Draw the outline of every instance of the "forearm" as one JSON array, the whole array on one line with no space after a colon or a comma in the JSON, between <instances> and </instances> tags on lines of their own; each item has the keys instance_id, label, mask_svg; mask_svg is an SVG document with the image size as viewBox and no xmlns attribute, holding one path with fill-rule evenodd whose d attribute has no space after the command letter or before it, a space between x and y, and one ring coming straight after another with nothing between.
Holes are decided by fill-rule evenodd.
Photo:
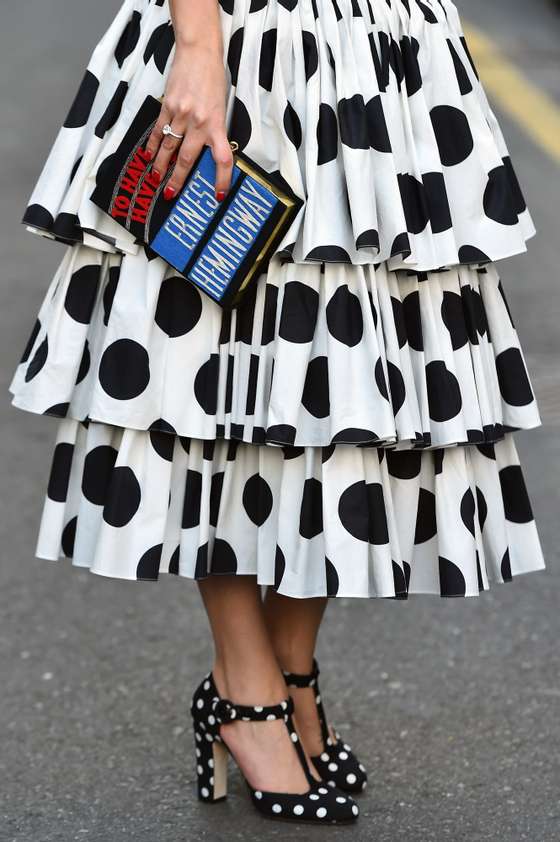
<instances>
[{"instance_id":1,"label":"forearm","mask_svg":"<svg viewBox=\"0 0 560 842\"><path fill-rule=\"evenodd\" d=\"M169 4L177 48L201 47L211 50L222 51L222 38L218 0L169 0Z\"/></svg>"}]
</instances>

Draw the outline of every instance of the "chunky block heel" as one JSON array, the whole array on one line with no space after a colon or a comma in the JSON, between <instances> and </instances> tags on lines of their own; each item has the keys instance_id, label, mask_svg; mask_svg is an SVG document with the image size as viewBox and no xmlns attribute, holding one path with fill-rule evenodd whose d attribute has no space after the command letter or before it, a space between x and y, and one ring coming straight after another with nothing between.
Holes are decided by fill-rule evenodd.
<instances>
[{"instance_id":1,"label":"chunky block heel","mask_svg":"<svg viewBox=\"0 0 560 842\"><path fill-rule=\"evenodd\" d=\"M323 740L323 751L318 755L309 757L314 767L323 780L331 787L336 787L347 792L357 793L363 791L367 785L367 774L364 766L357 758L348 744L343 741L340 735L327 721L318 684L319 666L314 658L312 671L308 674L299 674L283 671L284 679L288 687L296 687L301 688L312 687L314 692Z\"/></svg>"},{"instance_id":2,"label":"chunky block heel","mask_svg":"<svg viewBox=\"0 0 560 842\"><path fill-rule=\"evenodd\" d=\"M224 744L213 739L209 740L206 733L202 730L197 730L196 725L194 729L195 744L198 798L203 801L213 803L225 800L227 796L227 772L228 754Z\"/></svg>"},{"instance_id":3,"label":"chunky block heel","mask_svg":"<svg viewBox=\"0 0 560 842\"><path fill-rule=\"evenodd\" d=\"M238 719L244 721L260 721L283 719L309 785L308 790L303 793L281 793L255 790L245 778L253 804L258 811L267 817L319 823L336 823L353 822L359 815L358 807L350 796L346 795L336 788L315 780L310 770L292 720L293 702L291 698L283 700L277 705L263 706L240 705L219 696L212 674L208 673L193 695L190 709L193 722L197 765L197 786L199 799L208 803L214 803L224 800L227 795L227 768L229 749L220 736L220 728Z\"/></svg>"}]
</instances>

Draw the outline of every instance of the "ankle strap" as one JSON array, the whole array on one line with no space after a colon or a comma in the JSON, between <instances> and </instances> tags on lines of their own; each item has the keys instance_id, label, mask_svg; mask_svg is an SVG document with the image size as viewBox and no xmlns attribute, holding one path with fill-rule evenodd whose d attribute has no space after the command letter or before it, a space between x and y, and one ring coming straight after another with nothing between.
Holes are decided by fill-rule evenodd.
<instances>
[{"instance_id":1,"label":"ankle strap","mask_svg":"<svg viewBox=\"0 0 560 842\"><path fill-rule=\"evenodd\" d=\"M290 697L276 705L264 706L254 706L237 704L226 698L219 698L214 701L212 705L212 712L219 724L226 724L238 719L248 721L258 721L280 719L287 721L289 716L293 714L294 710L293 700Z\"/></svg>"},{"instance_id":2,"label":"ankle strap","mask_svg":"<svg viewBox=\"0 0 560 842\"><path fill-rule=\"evenodd\" d=\"M287 686L294 686L299 688L303 688L315 685L319 674L319 669L317 661L314 657L312 671L308 674L303 674L291 673L283 670L283 674Z\"/></svg>"}]
</instances>

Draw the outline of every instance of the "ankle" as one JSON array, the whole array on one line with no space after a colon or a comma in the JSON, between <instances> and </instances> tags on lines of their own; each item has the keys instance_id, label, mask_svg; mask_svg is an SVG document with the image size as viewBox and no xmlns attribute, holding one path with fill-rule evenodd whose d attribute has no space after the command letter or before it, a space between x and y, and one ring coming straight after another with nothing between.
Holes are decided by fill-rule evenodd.
<instances>
[{"instance_id":1,"label":"ankle","mask_svg":"<svg viewBox=\"0 0 560 842\"><path fill-rule=\"evenodd\" d=\"M281 673L279 669L269 669L265 670L249 669L245 666L241 669L239 665L233 666L223 661L217 659L212 671L216 687L221 697L226 697L235 703L247 705L268 705L277 704L289 695Z\"/></svg>"},{"instance_id":2,"label":"ankle","mask_svg":"<svg viewBox=\"0 0 560 842\"><path fill-rule=\"evenodd\" d=\"M313 668L313 651L302 651L301 642L297 641L292 642L280 641L273 643L274 652L281 669L286 672L300 674L310 674Z\"/></svg>"}]
</instances>

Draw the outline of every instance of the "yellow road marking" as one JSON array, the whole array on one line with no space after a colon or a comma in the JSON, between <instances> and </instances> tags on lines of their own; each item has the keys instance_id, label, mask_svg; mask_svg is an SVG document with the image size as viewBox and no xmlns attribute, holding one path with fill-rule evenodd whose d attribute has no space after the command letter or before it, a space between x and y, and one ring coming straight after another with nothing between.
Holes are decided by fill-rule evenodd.
<instances>
[{"instance_id":1,"label":"yellow road marking","mask_svg":"<svg viewBox=\"0 0 560 842\"><path fill-rule=\"evenodd\" d=\"M560 164L560 109L553 99L526 78L500 51L496 44L478 29L469 24L464 24L463 29L469 48L485 89L501 110L513 118L532 139L554 159Z\"/></svg>"}]
</instances>

